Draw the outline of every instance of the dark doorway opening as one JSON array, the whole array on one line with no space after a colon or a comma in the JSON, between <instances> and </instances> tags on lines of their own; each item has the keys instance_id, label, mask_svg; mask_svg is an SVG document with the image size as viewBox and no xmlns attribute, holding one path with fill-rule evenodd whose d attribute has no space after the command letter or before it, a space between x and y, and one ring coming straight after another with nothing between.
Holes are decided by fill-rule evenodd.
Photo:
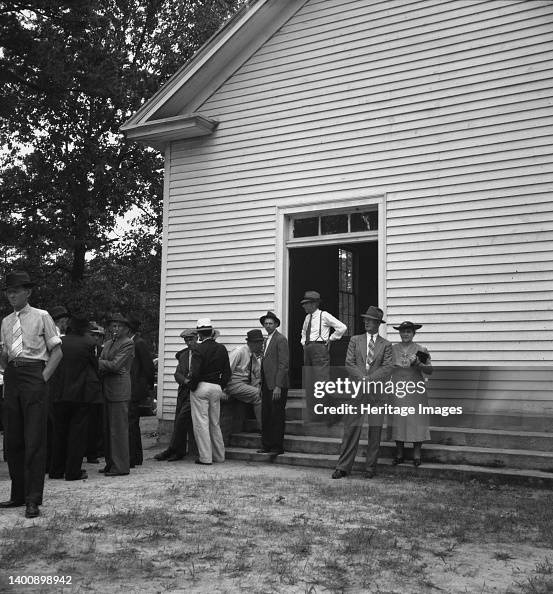
<instances>
[{"instance_id":1,"label":"dark doorway opening","mask_svg":"<svg viewBox=\"0 0 553 594\"><path fill-rule=\"evenodd\" d=\"M289 248L289 319L288 336L290 347L290 371L291 387L301 388L301 373L303 361L303 351L300 341L302 325L306 314L299 303L306 290L317 290L322 298L321 309L327 311L348 325L347 335L332 345L331 354L331 366L343 366L350 336L364 331L360 315L370 305L378 305L378 241L324 246Z\"/></svg>"}]
</instances>

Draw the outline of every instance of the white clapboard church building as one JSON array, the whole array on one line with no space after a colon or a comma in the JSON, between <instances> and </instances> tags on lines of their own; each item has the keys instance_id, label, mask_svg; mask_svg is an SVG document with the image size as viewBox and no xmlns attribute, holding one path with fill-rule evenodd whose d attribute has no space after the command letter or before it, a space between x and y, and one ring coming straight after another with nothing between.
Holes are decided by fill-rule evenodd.
<instances>
[{"instance_id":1,"label":"white clapboard church building","mask_svg":"<svg viewBox=\"0 0 553 594\"><path fill-rule=\"evenodd\" d=\"M431 404L463 406L463 417L433 418L432 443L425 445L425 460L455 465L466 464L517 473L553 470L553 216L553 1L531 0L251 0L122 127L127 137L157 148L165 154L163 253L160 323L159 408L161 421L172 420L176 399L174 353L182 347L179 332L207 315L221 332L220 340L230 349L243 343L247 329L259 327L258 317L270 309L278 313L291 346L293 387L299 388L302 355L298 337L304 313L298 302L306 289L316 289L324 296L324 307L349 325L348 335L360 331L360 315L371 303L384 309L387 323L380 332L395 342L399 336L391 326L407 319L424 324L416 339L428 347L437 371L430 383ZM301 422L301 404L290 398L285 461L332 465L339 444L339 427L307 429ZM246 456L258 437L246 433L234 437L235 455Z\"/></svg>"}]
</instances>

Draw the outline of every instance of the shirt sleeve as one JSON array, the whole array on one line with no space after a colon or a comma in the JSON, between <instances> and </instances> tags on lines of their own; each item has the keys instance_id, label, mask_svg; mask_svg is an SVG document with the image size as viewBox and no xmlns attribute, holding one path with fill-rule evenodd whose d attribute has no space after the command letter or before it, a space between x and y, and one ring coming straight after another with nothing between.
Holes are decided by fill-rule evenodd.
<instances>
[{"instance_id":1,"label":"shirt sleeve","mask_svg":"<svg viewBox=\"0 0 553 594\"><path fill-rule=\"evenodd\" d=\"M43 320L43 326L44 338L48 351L52 351L56 346L61 344L62 342L54 322L49 314L45 313L42 318Z\"/></svg>"},{"instance_id":2,"label":"shirt sleeve","mask_svg":"<svg viewBox=\"0 0 553 594\"><path fill-rule=\"evenodd\" d=\"M325 311L323 312L324 318L325 323L334 329L334 332L330 335L329 340L334 341L338 340L344 335L347 330L347 326L329 313Z\"/></svg>"},{"instance_id":3,"label":"shirt sleeve","mask_svg":"<svg viewBox=\"0 0 553 594\"><path fill-rule=\"evenodd\" d=\"M242 356L241 356L243 351L241 347L239 347L234 349L234 350L230 352L229 356L230 368L232 374L240 364L241 365Z\"/></svg>"}]
</instances>

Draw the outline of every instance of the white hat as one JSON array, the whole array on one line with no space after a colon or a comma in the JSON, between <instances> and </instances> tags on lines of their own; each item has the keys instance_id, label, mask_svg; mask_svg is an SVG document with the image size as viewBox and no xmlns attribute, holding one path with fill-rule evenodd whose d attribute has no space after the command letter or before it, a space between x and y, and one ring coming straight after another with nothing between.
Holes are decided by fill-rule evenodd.
<instances>
[{"instance_id":1,"label":"white hat","mask_svg":"<svg viewBox=\"0 0 553 594\"><path fill-rule=\"evenodd\" d=\"M198 318L196 329L199 330L213 330L212 323L210 319L211 318L200 318L199 320Z\"/></svg>"}]
</instances>

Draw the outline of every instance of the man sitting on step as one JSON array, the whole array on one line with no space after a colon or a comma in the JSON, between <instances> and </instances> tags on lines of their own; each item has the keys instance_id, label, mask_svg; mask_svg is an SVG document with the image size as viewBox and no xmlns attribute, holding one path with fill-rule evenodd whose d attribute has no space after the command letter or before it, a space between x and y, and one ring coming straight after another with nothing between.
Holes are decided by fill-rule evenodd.
<instances>
[{"instance_id":1,"label":"man sitting on step","mask_svg":"<svg viewBox=\"0 0 553 594\"><path fill-rule=\"evenodd\" d=\"M260 329L254 329L247 332L246 344L233 350L229 356L232 375L230 380L225 389L226 395L246 403L252 404L259 431L261 430L262 422L261 383L261 360L264 338Z\"/></svg>"}]
</instances>

